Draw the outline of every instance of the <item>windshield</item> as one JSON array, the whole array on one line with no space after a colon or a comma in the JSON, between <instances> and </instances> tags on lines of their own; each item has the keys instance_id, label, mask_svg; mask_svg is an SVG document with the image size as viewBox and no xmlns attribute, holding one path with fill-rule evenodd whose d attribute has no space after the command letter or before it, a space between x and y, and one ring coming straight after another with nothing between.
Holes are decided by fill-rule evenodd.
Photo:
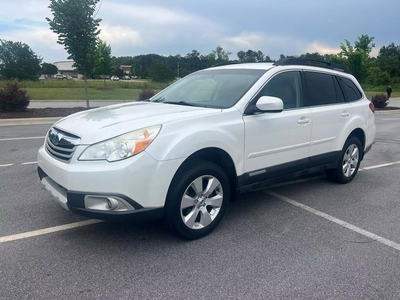
<instances>
[{"instance_id":1,"label":"windshield","mask_svg":"<svg viewBox=\"0 0 400 300\"><path fill-rule=\"evenodd\" d=\"M216 108L228 108L233 106L251 87L266 71L262 70L236 69L220 69L218 70L207 70L194 73L185 77L156 95L149 101L156 102L160 102L184 105L198 106Z\"/></svg>"}]
</instances>

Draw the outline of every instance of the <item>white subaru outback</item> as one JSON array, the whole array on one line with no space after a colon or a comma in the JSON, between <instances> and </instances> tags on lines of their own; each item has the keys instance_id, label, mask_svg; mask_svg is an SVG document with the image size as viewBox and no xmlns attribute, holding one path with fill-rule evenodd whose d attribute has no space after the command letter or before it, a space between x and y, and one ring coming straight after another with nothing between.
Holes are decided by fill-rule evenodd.
<instances>
[{"instance_id":1,"label":"white subaru outback","mask_svg":"<svg viewBox=\"0 0 400 300\"><path fill-rule=\"evenodd\" d=\"M374 106L366 97L357 81L344 66L329 63L297 59L288 59L273 63L234 64L215 67L196 72L176 82L147 101L110 106L73 114L55 123L48 132L45 142L38 152L38 172L42 183L64 208L88 217L109 220L164 218L173 230L186 239L200 238L211 232L221 220L230 199L237 194L266 187L273 183L309 173L325 171L328 177L339 183L348 183L353 179L366 152L370 150L375 136Z\"/></svg>"}]
</instances>

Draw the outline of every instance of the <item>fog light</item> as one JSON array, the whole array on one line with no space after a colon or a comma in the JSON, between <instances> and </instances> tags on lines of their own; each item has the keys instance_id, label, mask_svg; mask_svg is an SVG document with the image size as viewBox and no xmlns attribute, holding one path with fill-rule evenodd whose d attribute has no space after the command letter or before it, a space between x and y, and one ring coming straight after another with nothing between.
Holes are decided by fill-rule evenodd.
<instances>
[{"instance_id":1,"label":"fog light","mask_svg":"<svg viewBox=\"0 0 400 300\"><path fill-rule=\"evenodd\" d=\"M110 210L114 210L118 208L119 206L119 201L113 198L109 197L107 198L108 200L108 207Z\"/></svg>"},{"instance_id":2,"label":"fog light","mask_svg":"<svg viewBox=\"0 0 400 300\"><path fill-rule=\"evenodd\" d=\"M97 195L86 195L84 198L84 204L86 209L101 211L107 211L110 213L128 211L134 211L135 209L131 204L122 198L117 196Z\"/></svg>"}]
</instances>

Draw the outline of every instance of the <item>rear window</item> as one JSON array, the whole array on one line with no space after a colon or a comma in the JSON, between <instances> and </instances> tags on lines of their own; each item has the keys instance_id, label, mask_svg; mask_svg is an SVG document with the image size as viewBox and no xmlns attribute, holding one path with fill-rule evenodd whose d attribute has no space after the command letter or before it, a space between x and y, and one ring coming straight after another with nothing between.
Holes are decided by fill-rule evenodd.
<instances>
[{"instance_id":1,"label":"rear window","mask_svg":"<svg viewBox=\"0 0 400 300\"><path fill-rule=\"evenodd\" d=\"M353 81L347 78L341 77L339 77L340 82L346 96L347 101L356 101L361 99L362 98L362 94L357 87L353 82Z\"/></svg>"}]
</instances>

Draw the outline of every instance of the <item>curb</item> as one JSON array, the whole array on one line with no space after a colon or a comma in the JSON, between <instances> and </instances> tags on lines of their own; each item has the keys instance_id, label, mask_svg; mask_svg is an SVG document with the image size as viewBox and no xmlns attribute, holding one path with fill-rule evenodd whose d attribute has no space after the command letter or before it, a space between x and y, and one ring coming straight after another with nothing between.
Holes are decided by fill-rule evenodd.
<instances>
[{"instance_id":1,"label":"curb","mask_svg":"<svg viewBox=\"0 0 400 300\"><path fill-rule=\"evenodd\" d=\"M12 119L8 119L0 120L0 126L5 126L24 125L33 125L48 124L52 124L59 120L63 118L64 117L51 117L47 118L26 118Z\"/></svg>"}]
</instances>

